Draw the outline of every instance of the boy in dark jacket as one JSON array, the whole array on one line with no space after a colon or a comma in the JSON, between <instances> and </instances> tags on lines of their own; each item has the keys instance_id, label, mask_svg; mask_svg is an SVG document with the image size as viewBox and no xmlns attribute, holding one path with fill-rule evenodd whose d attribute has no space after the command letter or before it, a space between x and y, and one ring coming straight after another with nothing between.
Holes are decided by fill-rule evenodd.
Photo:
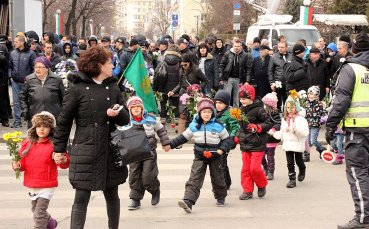
<instances>
[{"instance_id":1,"label":"boy in dark jacket","mask_svg":"<svg viewBox=\"0 0 369 229\"><path fill-rule=\"evenodd\" d=\"M240 87L239 92L240 101L242 105L241 108L243 115L247 117L247 121L240 121L240 128L238 135L242 153L242 157L243 163L241 173L241 184L243 188L243 192L239 197L240 200L245 200L253 198L254 183L258 188L258 196L261 197L265 196L266 192L267 180L261 166L261 162L266 149L267 133L271 128L271 124L265 111L262 103L259 99L255 100L255 89L247 83Z\"/></svg>"},{"instance_id":2,"label":"boy in dark jacket","mask_svg":"<svg viewBox=\"0 0 369 229\"><path fill-rule=\"evenodd\" d=\"M216 111L215 117L224 123L225 127L229 134L231 138L231 140L233 140L237 133L239 129L239 126L237 120L230 115L230 105L229 107L231 97L229 92L225 90L219 90L216 94L214 98ZM225 181L227 186L228 191L232 182L230 177L229 168L227 164L227 159L229 151L222 155L223 161L222 169L223 169ZM231 148L235 148L235 144L234 146Z\"/></svg>"},{"instance_id":3,"label":"boy in dark jacket","mask_svg":"<svg viewBox=\"0 0 369 229\"><path fill-rule=\"evenodd\" d=\"M197 109L198 113L192 121L186 131L171 141L170 146L172 149L185 143L193 137L195 141L194 150L195 158L192 165L190 179L186 182L184 198L178 201L179 207L183 208L186 213L191 213L192 207L196 202L200 194L200 190L203 184L208 164L209 165L211 180L215 199L217 200L216 205L219 207L223 207L225 202L225 198L227 195L227 189L223 174L221 167L222 162L221 155L227 152L231 149L232 145L229 135L223 124L216 120L214 113L214 104L212 100L207 98L204 98L197 103Z\"/></svg>"},{"instance_id":4,"label":"boy in dark jacket","mask_svg":"<svg viewBox=\"0 0 369 229\"><path fill-rule=\"evenodd\" d=\"M149 143L154 156L150 159L129 164L129 182L131 191L130 194L131 203L128 207L129 210L135 210L141 207L140 201L143 197L146 190L152 194L151 204L154 206L158 204L160 200L160 183L158 179L158 171L156 151L157 141L155 137L155 132L159 137L162 145L165 151L170 150L169 144L170 142L165 127L161 124L160 119L156 119L156 117L148 114L144 109L143 102L138 96L133 96L127 100L127 104L131 117L130 123L127 125L138 124L143 125L146 134L149 140Z\"/></svg>"}]
</instances>

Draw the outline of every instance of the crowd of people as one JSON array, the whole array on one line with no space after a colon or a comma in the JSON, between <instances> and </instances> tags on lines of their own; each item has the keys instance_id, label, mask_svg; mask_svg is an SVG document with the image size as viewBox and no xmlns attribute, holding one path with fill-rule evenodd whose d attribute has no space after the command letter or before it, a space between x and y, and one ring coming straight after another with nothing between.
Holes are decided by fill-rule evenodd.
<instances>
[{"instance_id":1,"label":"crowd of people","mask_svg":"<svg viewBox=\"0 0 369 229\"><path fill-rule=\"evenodd\" d=\"M139 210L145 190L152 194L151 205L157 205L160 200L160 185L156 152L157 143L155 133L159 138L164 150L180 149L181 145L194 138L194 158L189 179L186 183L184 197L177 204L190 214L199 196L208 165L217 206L224 206L227 192L232 183L227 161L227 154L239 144L242 154L241 184L243 191L239 197L240 201L251 199L256 185L258 198L265 197L268 182L274 179L276 148L280 141L286 154L288 173L287 188L293 188L305 179L307 167L304 163L310 161L311 146L315 146L322 160L322 153L328 149L317 140L322 124L327 124L326 139L333 153L338 155L333 165L341 165L346 156L347 175L355 205L356 215L354 219L338 228L369 228L369 200L368 151L365 145L368 140L368 100L365 95L369 86L368 71L369 38L364 32L357 36L354 43L347 34L341 36L337 44L328 42L323 36L311 47L307 47L305 39L300 39L290 48L286 41L289 37L279 36L277 46L271 47L267 40L256 37L248 44L236 37L229 42L212 35L203 41L185 34L176 40L167 34L155 42L147 40L144 36L119 37L114 40L108 34L100 39L93 35L87 39L66 35L60 37L48 32L43 34L41 40L34 32L18 33L12 44L7 36L0 34L0 115L2 126L16 128L22 127L22 118L27 121L28 135L21 148L22 161L13 164L13 168L25 171L24 185L28 188L32 200L35 228L56 228L57 222L47 212L47 207L57 185L57 166L69 169L70 183L76 191L71 214L71 228L84 228L91 191L103 190L106 202L109 228L119 228L120 204L117 187L126 181L129 173L130 199L129 210ZM132 163L127 167L116 167L109 145L110 132L131 125L143 125L153 154L151 159ZM146 112L142 99L133 95L125 102L121 92L134 93L124 75L125 71L137 50L142 52L154 92L160 94L162 99L158 103L160 110L159 115ZM194 86L198 87L200 97L196 103L196 113L192 115L187 102L181 99ZM167 103L175 108L177 138L169 139L165 127L170 118ZM52 182L47 182L43 176L37 177L29 175L37 169L43 172L51 166L54 175ZM36 168L26 163L38 154L47 155ZM75 136L70 147L69 136L74 121L76 126ZM8 89L11 83L13 107L12 111ZM44 147L35 149L40 143ZM344 141L348 142L344 151ZM295 164L299 167L296 174Z\"/></svg>"}]
</instances>

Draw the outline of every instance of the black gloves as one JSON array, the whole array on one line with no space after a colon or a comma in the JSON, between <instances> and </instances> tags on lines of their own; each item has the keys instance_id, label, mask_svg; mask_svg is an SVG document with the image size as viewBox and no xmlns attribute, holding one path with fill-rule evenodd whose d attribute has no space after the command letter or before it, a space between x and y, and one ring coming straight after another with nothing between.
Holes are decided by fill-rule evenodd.
<instances>
[{"instance_id":1,"label":"black gloves","mask_svg":"<svg viewBox=\"0 0 369 229\"><path fill-rule=\"evenodd\" d=\"M334 138L334 134L337 128L333 128L328 126L326 126L326 132L325 137L328 144L330 144L331 140L335 139Z\"/></svg>"}]
</instances>

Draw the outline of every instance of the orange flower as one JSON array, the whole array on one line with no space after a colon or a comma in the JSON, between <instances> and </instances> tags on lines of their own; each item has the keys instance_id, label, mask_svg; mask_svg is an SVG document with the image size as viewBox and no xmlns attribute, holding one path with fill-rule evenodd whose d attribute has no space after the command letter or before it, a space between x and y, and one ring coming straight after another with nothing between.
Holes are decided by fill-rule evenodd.
<instances>
[{"instance_id":1,"label":"orange flower","mask_svg":"<svg viewBox=\"0 0 369 229\"><path fill-rule=\"evenodd\" d=\"M204 151L203 154L204 157L208 159L212 157L212 153L209 151Z\"/></svg>"},{"instance_id":2,"label":"orange flower","mask_svg":"<svg viewBox=\"0 0 369 229\"><path fill-rule=\"evenodd\" d=\"M289 93L292 99L296 99L300 97L299 96L298 92L294 89L292 90L290 90Z\"/></svg>"},{"instance_id":3,"label":"orange flower","mask_svg":"<svg viewBox=\"0 0 369 229\"><path fill-rule=\"evenodd\" d=\"M241 121L241 113L242 113L240 109L238 108L231 108L230 111L230 116L237 120L237 121Z\"/></svg>"}]
</instances>

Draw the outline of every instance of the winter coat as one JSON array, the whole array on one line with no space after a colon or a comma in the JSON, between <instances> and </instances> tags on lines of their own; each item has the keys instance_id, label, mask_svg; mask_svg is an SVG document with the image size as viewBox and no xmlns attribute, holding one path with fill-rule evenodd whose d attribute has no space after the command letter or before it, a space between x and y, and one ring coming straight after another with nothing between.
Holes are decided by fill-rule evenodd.
<instances>
[{"instance_id":1,"label":"winter coat","mask_svg":"<svg viewBox=\"0 0 369 229\"><path fill-rule=\"evenodd\" d=\"M64 95L65 89L61 78L49 71L48 75L43 83L33 72L31 75L27 76L20 95L20 100L22 112L29 121L34 115L43 111L47 111L54 115L54 117L58 117L60 113Z\"/></svg>"},{"instance_id":2,"label":"winter coat","mask_svg":"<svg viewBox=\"0 0 369 229\"><path fill-rule=\"evenodd\" d=\"M20 161L21 165L20 171L24 171L24 179L23 183L25 187L32 188L50 188L58 186L58 171L57 167L64 169L68 168L70 163L70 159L68 154L64 154L68 160L63 164L57 165L53 159L53 154L54 150L52 141L48 138L43 141L39 142L33 142L31 147L30 144L32 143L26 138L22 143L19 152L21 159ZM28 151L25 156L21 153L26 151Z\"/></svg>"},{"instance_id":3,"label":"winter coat","mask_svg":"<svg viewBox=\"0 0 369 229\"><path fill-rule=\"evenodd\" d=\"M330 71L331 77L332 78L335 73L340 67L343 62L353 56L354 55L350 52L346 52L348 53L343 57L339 56L341 55L336 55L332 58L331 62L332 62L330 67ZM346 60L341 60L341 59L345 59Z\"/></svg>"},{"instance_id":4,"label":"winter coat","mask_svg":"<svg viewBox=\"0 0 369 229\"><path fill-rule=\"evenodd\" d=\"M325 111L322 101L316 100L310 101L309 99L305 102L304 107L306 111L306 115L305 117L308 123L309 127L315 127L319 128L321 124L320 121L323 116L327 115L326 109Z\"/></svg>"},{"instance_id":5,"label":"winter coat","mask_svg":"<svg viewBox=\"0 0 369 229\"><path fill-rule=\"evenodd\" d=\"M274 136L276 139L280 139L284 142L283 143L282 149L285 151L302 152L301 153L305 151L305 145L306 137L307 137L309 133L309 129L308 124L306 119L301 116L297 115L294 120L292 118L289 125L285 119L282 119L282 122L280 131L275 132Z\"/></svg>"},{"instance_id":6,"label":"winter coat","mask_svg":"<svg viewBox=\"0 0 369 229\"><path fill-rule=\"evenodd\" d=\"M198 59L196 54L197 53L192 51L188 48L184 48L186 49L180 51L180 53L181 55L188 54L190 55L191 62L194 64L198 63Z\"/></svg>"},{"instance_id":7,"label":"winter coat","mask_svg":"<svg viewBox=\"0 0 369 229\"><path fill-rule=\"evenodd\" d=\"M139 122L138 122L132 118L130 119L130 123L122 128L127 127L128 127L133 124L136 125L143 125L146 135L148 138L151 150L155 151L157 147L157 140L155 136L155 132L157 134L159 138L162 145L162 146L169 145L170 141L165 128L159 119L154 115L149 114L145 111L143 115L143 119ZM118 129L120 128L119 126Z\"/></svg>"},{"instance_id":8,"label":"winter coat","mask_svg":"<svg viewBox=\"0 0 369 229\"><path fill-rule=\"evenodd\" d=\"M206 77L202 72L197 66L193 65L186 72L182 67L180 70L180 80L178 85L173 89L173 93L175 93L179 92L180 96L187 92L187 87L194 84L199 84L201 90L204 90L208 83L208 79Z\"/></svg>"},{"instance_id":9,"label":"winter coat","mask_svg":"<svg viewBox=\"0 0 369 229\"><path fill-rule=\"evenodd\" d=\"M115 125L123 126L129 122L129 115L125 109L120 110L119 114L115 117L111 117L107 116L107 109L116 104L124 105L124 102L114 78L110 77L106 79L100 84L96 84L90 77L80 71L77 75L68 75L71 82L63 101L62 110L57 120L57 125L54 136L54 144L55 152L65 152L67 145L69 136L74 119L76 124L76 130L72 146L69 153L71 160L69 171L69 179L74 189L81 189L95 191L114 187L125 182L128 172L126 167L116 169L113 159L109 144L110 133L116 129Z\"/></svg>"},{"instance_id":10,"label":"winter coat","mask_svg":"<svg viewBox=\"0 0 369 229\"><path fill-rule=\"evenodd\" d=\"M347 112L349 107L350 107L355 85L356 80L356 76L354 71L351 66L346 63L355 63L369 68L369 51L365 51L357 54L353 57L351 57L348 61L344 63L339 72L336 87L333 98L331 108L326 125L332 129L336 129L337 125L341 122ZM369 128L365 127L344 127L343 130L350 132L367 134L369 132Z\"/></svg>"},{"instance_id":11,"label":"winter coat","mask_svg":"<svg viewBox=\"0 0 369 229\"><path fill-rule=\"evenodd\" d=\"M209 53L208 53L204 62L204 65L205 75L208 80L207 93L210 93L210 90L213 89L216 91L217 91L219 84L219 74L217 70L218 68L214 60L212 55ZM201 57L198 57L198 58L200 62Z\"/></svg>"},{"instance_id":12,"label":"winter coat","mask_svg":"<svg viewBox=\"0 0 369 229\"><path fill-rule=\"evenodd\" d=\"M352 56L353 55L349 52L348 52L345 57L341 58L342 57L338 57L334 59L334 64L332 65L331 72L332 77L331 78L331 83L330 83L332 94L334 94L335 89L338 76L341 68L343 64L344 63L348 61Z\"/></svg>"},{"instance_id":13,"label":"winter coat","mask_svg":"<svg viewBox=\"0 0 369 229\"><path fill-rule=\"evenodd\" d=\"M253 48L251 51L252 58L255 59L259 57L260 57L260 48Z\"/></svg>"},{"instance_id":14,"label":"winter coat","mask_svg":"<svg viewBox=\"0 0 369 229\"><path fill-rule=\"evenodd\" d=\"M119 60L121 71L124 72L125 70L128 66L128 65L132 59L135 52L132 50L128 48L126 48L122 55L120 57L120 62Z\"/></svg>"},{"instance_id":15,"label":"winter coat","mask_svg":"<svg viewBox=\"0 0 369 229\"><path fill-rule=\"evenodd\" d=\"M201 160L211 160L221 157L216 151L219 149L225 153L231 150L232 146L232 142L227 131L222 123L213 118L205 124L203 123L199 124L198 116L196 114L192 121L187 129L182 134L171 140L170 145L172 149L185 143L193 137L195 142L194 148L194 152L195 156ZM204 151L209 151L213 154L209 159L203 156ZM200 125L198 129L197 127Z\"/></svg>"},{"instance_id":16,"label":"winter coat","mask_svg":"<svg viewBox=\"0 0 369 229\"><path fill-rule=\"evenodd\" d=\"M230 135L232 137L236 136L239 129L239 125L237 120L230 116L230 107L228 107L221 111L217 112L216 113L216 118L222 122L223 123L224 123L226 129Z\"/></svg>"},{"instance_id":17,"label":"winter coat","mask_svg":"<svg viewBox=\"0 0 369 229\"><path fill-rule=\"evenodd\" d=\"M65 61L69 59L76 61L78 58L78 56L74 53L72 44L68 42L65 42L62 47L62 48L64 55L62 55L60 59L62 60L60 61ZM65 50L67 45L71 46L70 47L70 53L68 54L65 53Z\"/></svg>"},{"instance_id":18,"label":"winter coat","mask_svg":"<svg viewBox=\"0 0 369 229\"><path fill-rule=\"evenodd\" d=\"M313 63L309 57L307 60L307 72L309 79L309 87L314 86L319 86L320 90L319 100L323 100L323 99L326 95L326 88L329 88L330 86L329 70L326 61L322 59L317 60L317 62Z\"/></svg>"},{"instance_id":19,"label":"winter coat","mask_svg":"<svg viewBox=\"0 0 369 229\"><path fill-rule=\"evenodd\" d=\"M249 123L258 124L262 127L262 133L253 133L247 130L248 125L242 121L240 121L240 128L237 135L238 135L241 149L242 152L247 152L264 151L266 150L267 136L267 132L271 129L272 125L263 107L263 103L258 99L256 99L253 104L246 106L242 106L241 109L242 113L247 117Z\"/></svg>"},{"instance_id":20,"label":"winter coat","mask_svg":"<svg viewBox=\"0 0 369 229\"><path fill-rule=\"evenodd\" d=\"M272 125L271 129L274 129L275 131L279 131L281 126L281 117L279 112L276 111L269 114L268 115L270 121ZM280 140L275 138L271 135L268 134L268 138L267 143L276 143L280 142Z\"/></svg>"},{"instance_id":21,"label":"winter coat","mask_svg":"<svg viewBox=\"0 0 369 229\"><path fill-rule=\"evenodd\" d=\"M309 86L309 79L307 73L307 67L305 63L304 64L304 60L296 56L292 56L291 62L286 66L283 68L286 68L286 88L287 92L294 89L297 91L303 90L307 91L307 90Z\"/></svg>"},{"instance_id":22,"label":"winter coat","mask_svg":"<svg viewBox=\"0 0 369 229\"><path fill-rule=\"evenodd\" d=\"M286 81L283 69L284 66L287 61L290 61L292 56L291 55L291 54L287 52L286 55L286 61L283 59L283 55L282 54L278 52L279 53L275 53L270 60L268 68L268 79L270 83L272 83L276 81L281 81L283 85L284 85Z\"/></svg>"},{"instance_id":23,"label":"winter coat","mask_svg":"<svg viewBox=\"0 0 369 229\"><path fill-rule=\"evenodd\" d=\"M224 81L228 81L228 79L230 76L231 72L236 60L238 60L239 64L239 75L240 83L243 83L249 78L253 61L252 58L251 54L241 51L241 53L237 54L234 53L233 48L230 49L230 50L225 53L221 61L219 68L219 76L220 80Z\"/></svg>"},{"instance_id":24,"label":"winter coat","mask_svg":"<svg viewBox=\"0 0 369 229\"><path fill-rule=\"evenodd\" d=\"M164 61L166 65L166 70L167 74L166 76L158 75L154 77L153 86L153 90L161 92L167 94L168 92L173 90L179 83L180 73L180 61L181 61L179 53L174 51L166 51L165 54ZM166 83L164 84L159 83L159 81L157 77L165 77L166 79ZM154 70L157 72L158 68ZM159 63L158 67L161 65ZM179 96L177 95L179 94L175 95L173 96Z\"/></svg>"},{"instance_id":25,"label":"winter coat","mask_svg":"<svg viewBox=\"0 0 369 229\"><path fill-rule=\"evenodd\" d=\"M263 62L261 58L262 57L258 57L253 60L253 63L250 76L246 81L253 85L256 85L255 92L256 92L256 96L258 96L261 98L271 91L270 85L268 79L268 68L270 60L270 56L268 54Z\"/></svg>"},{"instance_id":26,"label":"winter coat","mask_svg":"<svg viewBox=\"0 0 369 229\"><path fill-rule=\"evenodd\" d=\"M225 46L221 46L223 47L219 49L220 48L215 47L210 54L212 55L218 67L219 68L222 58L226 52L227 50ZM219 69L216 70L219 72Z\"/></svg>"},{"instance_id":27,"label":"winter coat","mask_svg":"<svg viewBox=\"0 0 369 229\"><path fill-rule=\"evenodd\" d=\"M36 56L35 52L31 50L27 47L26 46L23 50L15 49L10 53L10 75L12 78L14 82L20 83L24 83L25 78L32 73L33 73L34 69L34 62L36 58Z\"/></svg>"},{"instance_id":28,"label":"winter coat","mask_svg":"<svg viewBox=\"0 0 369 229\"><path fill-rule=\"evenodd\" d=\"M0 44L0 86L7 86L8 84L8 76L9 58L9 54L8 50L4 44Z\"/></svg>"}]
</instances>

